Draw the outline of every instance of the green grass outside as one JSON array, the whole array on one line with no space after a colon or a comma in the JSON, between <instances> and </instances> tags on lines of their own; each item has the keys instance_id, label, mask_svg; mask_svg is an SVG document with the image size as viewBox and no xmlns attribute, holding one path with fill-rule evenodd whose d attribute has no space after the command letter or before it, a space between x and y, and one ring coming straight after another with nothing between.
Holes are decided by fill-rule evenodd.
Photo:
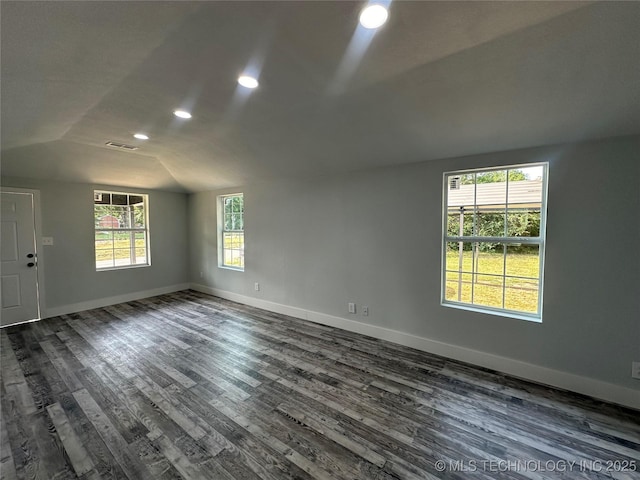
<instances>
[{"instance_id":1,"label":"green grass outside","mask_svg":"<svg viewBox=\"0 0 640 480\"><path fill-rule=\"evenodd\" d=\"M131 248L130 237L129 233L116 233L111 241L111 234L96 233L95 247L96 261L106 261L116 259L123 259L130 258ZM146 242L143 234L137 233L135 238L136 256L138 259L146 257Z\"/></svg>"},{"instance_id":2,"label":"green grass outside","mask_svg":"<svg viewBox=\"0 0 640 480\"><path fill-rule=\"evenodd\" d=\"M536 313L538 306L538 280L539 258L537 254L508 253L506 260L506 269L503 253L480 252L477 261L477 268L474 275L473 262L473 255L471 251L463 251L462 264L462 273L458 273L459 265L459 253L455 251L448 251L446 255L446 270L455 270L455 272L446 271L446 287L445 298L448 300L525 312ZM507 276L502 279L503 271Z\"/></svg>"}]
</instances>

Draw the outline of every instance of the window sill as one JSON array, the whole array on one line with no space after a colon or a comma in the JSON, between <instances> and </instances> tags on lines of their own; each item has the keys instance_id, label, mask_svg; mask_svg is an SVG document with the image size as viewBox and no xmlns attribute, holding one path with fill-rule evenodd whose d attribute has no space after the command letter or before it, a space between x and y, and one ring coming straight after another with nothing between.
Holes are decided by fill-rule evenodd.
<instances>
[{"instance_id":1,"label":"window sill","mask_svg":"<svg viewBox=\"0 0 640 480\"><path fill-rule=\"evenodd\" d=\"M448 302L441 302L441 306L485 314L510 318L527 321L535 323L542 323L542 319L541 316L533 315L528 315L523 313L487 308L482 308L470 305Z\"/></svg>"},{"instance_id":2,"label":"window sill","mask_svg":"<svg viewBox=\"0 0 640 480\"><path fill-rule=\"evenodd\" d=\"M226 270L229 270L239 272L244 272L244 268L221 265L218 265L218 268Z\"/></svg>"},{"instance_id":3,"label":"window sill","mask_svg":"<svg viewBox=\"0 0 640 480\"><path fill-rule=\"evenodd\" d=\"M96 268L96 272L111 271L117 270L132 269L148 267L152 265L149 263L146 264L128 265L100 268Z\"/></svg>"}]
</instances>

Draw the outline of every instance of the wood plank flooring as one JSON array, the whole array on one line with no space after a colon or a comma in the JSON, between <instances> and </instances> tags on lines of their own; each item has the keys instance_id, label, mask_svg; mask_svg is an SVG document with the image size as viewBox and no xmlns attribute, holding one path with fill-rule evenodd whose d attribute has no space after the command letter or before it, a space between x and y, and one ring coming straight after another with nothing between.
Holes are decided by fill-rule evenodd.
<instances>
[{"instance_id":1,"label":"wood plank flooring","mask_svg":"<svg viewBox=\"0 0 640 480\"><path fill-rule=\"evenodd\" d=\"M300 479L556 479L640 479L640 412L553 389L364 336L279 315L191 291L186 291L6 328L1 331L0 479L27 479L222 479Z\"/></svg>"}]
</instances>

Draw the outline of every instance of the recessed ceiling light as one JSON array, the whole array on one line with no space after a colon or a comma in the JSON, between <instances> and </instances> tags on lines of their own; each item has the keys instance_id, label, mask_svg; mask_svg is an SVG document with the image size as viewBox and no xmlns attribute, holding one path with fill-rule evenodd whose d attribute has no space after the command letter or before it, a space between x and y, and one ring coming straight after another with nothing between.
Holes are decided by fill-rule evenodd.
<instances>
[{"instance_id":1,"label":"recessed ceiling light","mask_svg":"<svg viewBox=\"0 0 640 480\"><path fill-rule=\"evenodd\" d=\"M137 133L133 135L136 139L143 140L147 140L150 138L145 134L141 133Z\"/></svg>"},{"instance_id":2,"label":"recessed ceiling light","mask_svg":"<svg viewBox=\"0 0 640 480\"><path fill-rule=\"evenodd\" d=\"M238 78L238 83L242 86L251 89L255 89L259 84L257 79L253 77L245 75L243 75Z\"/></svg>"},{"instance_id":3,"label":"recessed ceiling light","mask_svg":"<svg viewBox=\"0 0 640 480\"><path fill-rule=\"evenodd\" d=\"M361 13L359 19L360 23L364 28L371 29L379 28L381 26L385 23L388 17L388 13L387 9L383 6L378 4L373 4L375 5L370 5L364 8Z\"/></svg>"},{"instance_id":4,"label":"recessed ceiling light","mask_svg":"<svg viewBox=\"0 0 640 480\"><path fill-rule=\"evenodd\" d=\"M174 113L174 115L180 118L187 119L193 118L192 117L192 116L189 112L182 110L175 110Z\"/></svg>"}]
</instances>

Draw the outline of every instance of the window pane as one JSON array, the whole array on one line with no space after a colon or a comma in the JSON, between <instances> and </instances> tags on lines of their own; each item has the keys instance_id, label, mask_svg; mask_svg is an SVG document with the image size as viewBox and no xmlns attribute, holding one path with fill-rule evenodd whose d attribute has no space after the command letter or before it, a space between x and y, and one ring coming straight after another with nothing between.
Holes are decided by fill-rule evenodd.
<instances>
[{"instance_id":1,"label":"window pane","mask_svg":"<svg viewBox=\"0 0 640 480\"><path fill-rule=\"evenodd\" d=\"M471 294L472 274L460 274L453 272L446 272L446 300L469 303L471 302Z\"/></svg>"},{"instance_id":2,"label":"window pane","mask_svg":"<svg viewBox=\"0 0 640 480\"><path fill-rule=\"evenodd\" d=\"M473 257L472 244L468 242L462 242L462 252L460 249L460 243L456 242L448 242L445 262L446 270L453 270L457 271L461 270L467 272L473 272Z\"/></svg>"},{"instance_id":3,"label":"window pane","mask_svg":"<svg viewBox=\"0 0 640 480\"><path fill-rule=\"evenodd\" d=\"M476 172L475 177L475 181L476 185L499 184L504 184L506 181L506 170L488 170L490 171ZM485 200L487 189L477 189L477 198L478 204L482 204L491 203Z\"/></svg>"},{"instance_id":4,"label":"window pane","mask_svg":"<svg viewBox=\"0 0 640 480\"><path fill-rule=\"evenodd\" d=\"M474 175L455 175L447 177L447 210L449 217L447 230L449 235L460 236L460 223L462 222L464 235L473 235L473 224L475 192Z\"/></svg>"},{"instance_id":5,"label":"window pane","mask_svg":"<svg viewBox=\"0 0 640 480\"><path fill-rule=\"evenodd\" d=\"M476 175L476 196L475 200L476 210L476 236L500 236L504 235L504 226L505 220L504 216L506 201L507 201L506 170L501 170L497 171L481 172Z\"/></svg>"},{"instance_id":6,"label":"window pane","mask_svg":"<svg viewBox=\"0 0 640 480\"><path fill-rule=\"evenodd\" d=\"M244 235L241 233L231 233L225 232L223 235L224 246L223 259L223 265L227 266L240 267L240 268L244 266Z\"/></svg>"},{"instance_id":7,"label":"window pane","mask_svg":"<svg viewBox=\"0 0 640 480\"><path fill-rule=\"evenodd\" d=\"M107 268L113 266L113 233L110 231L95 231L95 246L96 268Z\"/></svg>"},{"instance_id":8,"label":"window pane","mask_svg":"<svg viewBox=\"0 0 640 480\"><path fill-rule=\"evenodd\" d=\"M243 250L244 248L244 234L242 233L235 233L237 234L233 234L233 247L234 249Z\"/></svg>"},{"instance_id":9,"label":"window pane","mask_svg":"<svg viewBox=\"0 0 640 480\"><path fill-rule=\"evenodd\" d=\"M121 228L132 228L133 226L132 219L132 215L133 213L131 207L127 206L121 208L120 212L121 224Z\"/></svg>"},{"instance_id":10,"label":"window pane","mask_svg":"<svg viewBox=\"0 0 640 480\"><path fill-rule=\"evenodd\" d=\"M474 219L474 215L473 208L471 207L455 208L449 210L447 229L447 234L451 236L469 236L473 235ZM462 223L462 229L460 229L461 221Z\"/></svg>"},{"instance_id":11,"label":"window pane","mask_svg":"<svg viewBox=\"0 0 640 480\"><path fill-rule=\"evenodd\" d=\"M538 237L540 233L540 206L528 208L512 208L511 203L507 214L508 232L508 236L513 237Z\"/></svg>"},{"instance_id":12,"label":"window pane","mask_svg":"<svg viewBox=\"0 0 640 480\"><path fill-rule=\"evenodd\" d=\"M487 306L497 308L502 308L503 276L485 275L475 274L473 280L473 304Z\"/></svg>"},{"instance_id":13,"label":"window pane","mask_svg":"<svg viewBox=\"0 0 640 480\"><path fill-rule=\"evenodd\" d=\"M96 205L94 208L94 224L96 228L120 228L120 222L116 208L118 207L114 207L105 205Z\"/></svg>"},{"instance_id":14,"label":"window pane","mask_svg":"<svg viewBox=\"0 0 640 480\"><path fill-rule=\"evenodd\" d=\"M475 215L473 207L470 206L462 210L462 215L459 215L459 218L462 223L462 231L464 236L469 236L474 235L475 229Z\"/></svg>"},{"instance_id":15,"label":"window pane","mask_svg":"<svg viewBox=\"0 0 640 480\"><path fill-rule=\"evenodd\" d=\"M113 250L113 231L95 231L95 250Z\"/></svg>"},{"instance_id":16,"label":"window pane","mask_svg":"<svg viewBox=\"0 0 640 480\"><path fill-rule=\"evenodd\" d=\"M505 219L504 206L495 206L497 207L486 208L482 207L477 210L476 215L476 235L488 237L491 236L495 237L504 235Z\"/></svg>"},{"instance_id":17,"label":"window pane","mask_svg":"<svg viewBox=\"0 0 640 480\"><path fill-rule=\"evenodd\" d=\"M445 299L451 301L459 301L458 293L461 289L458 281L451 281L447 278L445 284ZM447 277L450 275L447 272Z\"/></svg>"},{"instance_id":18,"label":"window pane","mask_svg":"<svg viewBox=\"0 0 640 480\"><path fill-rule=\"evenodd\" d=\"M447 230L446 235L451 236L458 236L460 233L459 227L460 225L460 215L455 212L452 213L450 209L447 218Z\"/></svg>"},{"instance_id":19,"label":"window pane","mask_svg":"<svg viewBox=\"0 0 640 480\"><path fill-rule=\"evenodd\" d=\"M136 228L144 228L145 226L146 219L145 218L145 213L144 206L142 205L137 205L133 207L134 225L132 225Z\"/></svg>"},{"instance_id":20,"label":"window pane","mask_svg":"<svg viewBox=\"0 0 640 480\"><path fill-rule=\"evenodd\" d=\"M94 216L96 224L96 227L105 228L126 228L126 217L124 213L124 207L120 206L106 205L101 205L99 206L95 206L94 211Z\"/></svg>"},{"instance_id":21,"label":"window pane","mask_svg":"<svg viewBox=\"0 0 640 480\"><path fill-rule=\"evenodd\" d=\"M130 248L131 244L131 232L127 231L114 231L113 236L115 244L115 248Z\"/></svg>"},{"instance_id":22,"label":"window pane","mask_svg":"<svg viewBox=\"0 0 640 480\"><path fill-rule=\"evenodd\" d=\"M539 236L540 228L540 214L543 197L543 183L542 179L543 175L543 166L537 166L535 167L528 167L510 170L509 197L508 213L507 218L508 236L536 237Z\"/></svg>"},{"instance_id":23,"label":"window pane","mask_svg":"<svg viewBox=\"0 0 640 480\"><path fill-rule=\"evenodd\" d=\"M228 265L226 266L232 265L232 251L230 250L224 250L224 260L223 265Z\"/></svg>"},{"instance_id":24,"label":"window pane","mask_svg":"<svg viewBox=\"0 0 640 480\"><path fill-rule=\"evenodd\" d=\"M239 224L239 214L235 214L235 213L230 216L231 223L231 227L230 230L238 230Z\"/></svg>"},{"instance_id":25,"label":"window pane","mask_svg":"<svg viewBox=\"0 0 640 480\"><path fill-rule=\"evenodd\" d=\"M111 202L111 195L108 193L94 191L94 204L110 204Z\"/></svg>"},{"instance_id":26,"label":"window pane","mask_svg":"<svg viewBox=\"0 0 640 480\"><path fill-rule=\"evenodd\" d=\"M519 311L533 313L537 313L538 307L538 296L539 283L538 279L540 266L539 245L508 245L506 257L505 300L505 304L504 308Z\"/></svg>"},{"instance_id":27,"label":"window pane","mask_svg":"<svg viewBox=\"0 0 640 480\"><path fill-rule=\"evenodd\" d=\"M147 258L146 252L146 248L136 248L135 253L135 264L144 264L148 263Z\"/></svg>"},{"instance_id":28,"label":"window pane","mask_svg":"<svg viewBox=\"0 0 640 480\"><path fill-rule=\"evenodd\" d=\"M539 245L523 245L507 245L506 250L506 265L505 274L508 276L527 277L537 279L539 275L540 264L539 263Z\"/></svg>"},{"instance_id":29,"label":"window pane","mask_svg":"<svg viewBox=\"0 0 640 480\"><path fill-rule=\"evenodd\" d=\"M96 268L109 268L114 266L114 258L113 249L105 250L96 251Z\"/></svg>"},{"instance_id":30,"label":"window pane","mask_svg":"<svg viewBox=\"0 0 640 480\"><path fill-rule=\"evenodd\" d=\"M114 254L116 266L120 266L134 264L135 254L132 250L133 241L135 236L135 232L114 232Z\"/></svg>"},{"instance_id":31,"label":"window pane","mask_svg":"<svg viewBox=\"0 0 640 480\"><path fill-rule=\"evenodd\" d=\"M509 205L516 204L522 205L535 204L539 205L542 201L542 167L529 167L527 168L513 169L509 171L510 180L508 189Z\"/></svg>"},{"instance_id":32,"label":"window pane","mask_svg":"<svg viewBox=\"0 0 640 480\"><path fill-rule=\"evenodd\" d=\"M232 234L227 232L226 231L223 235L223 248L225 249L229 249L231 248L232 238Z\"/></svg>"},{"instance_id":33,"label":"window pane","mask_svg":"<svg viewBox=\"0 0 640 480\"><path fill-rule=\"evenodd\" d=\"M459 259L462 257L459 253L459 242L447 242L445 245L445 270L459 270Z\"/></svg>"},{"instance_id":34,"label":"window pane","mask_svg":"<svg viewBox=\"0 0 640 480\"><path fill-rule=\"evenodd\" d=\"M533 166L524 166L518 169L523 172L525 176L528 181L542 181L544 174L544 165L535 165Z\"/></svg>"},{"instance_id":35,"label":"window pane","mask_svg":"<svg viewBox=\"0 0 640 480\"><path fill-rule=\"evenodd\" d=\"M112 205L127 205L128 203L128 195L124 194L114 194L116 193L112 194Z\"/></svg>"},{"instance_id":36,"label":"window pane","mask_svg":"<svg viewBox=\"0 0 640 480\"><path fill-rule=\"evenodd\" d=\"M503 244L489 243L484 242L478 244L478 248L475 259L475 271L479 273L488 274L503 275L504 269L504 255Z\"/></svg>"},{"instance_id":37,"label":"window pane","mask_svg":"<svg viewBox=\"0 0 640 480\"><path fill-rule=\"evenodd\" d=\"M131 257L131 248L121 249L116 248L114 251L114 260L116 266L123 266L132 264Z\"/></svg>"},{"instance_id":38,"label":"window pane","mask_svg":"<svg viewBox=\"0 0 640 480\"><path fill-rule=\"evenodd\" d=\"M538 309L538 294L539 284L537 280L526 280L510 278L505 278L505 303L504 308L512 310L527 312L532 313L536 313Z\"/></svg>"}]
</instances>

